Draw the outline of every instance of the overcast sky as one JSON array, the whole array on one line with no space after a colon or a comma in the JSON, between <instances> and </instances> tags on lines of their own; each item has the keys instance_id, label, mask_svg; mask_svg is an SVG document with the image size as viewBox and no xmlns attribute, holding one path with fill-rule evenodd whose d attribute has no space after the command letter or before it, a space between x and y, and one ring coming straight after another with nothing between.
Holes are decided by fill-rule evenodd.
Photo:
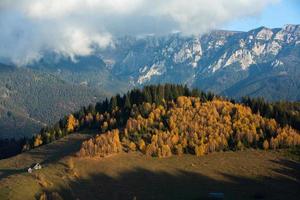
<instances>
[{"instance_id":1,"label":"overcast sky","mask_svg":"<svg viewBox=\"0 0 300 200\"><path fill-rule=\"evenodd\" d=\"M73 57L77 55L88 55L93 52L92 46L103 48L111 44L112 38L116 36L152 34L161 35L167 34L179 30L182 34L189 35L201 34L213 29L223 29L248 30L262 25L271 27L280 26L287 23L299 23L299 14L295 11L300 8L296 0L0 0L0 59L8 59L18 65L23 65L40 58L43 52L49 50Z\"/></svg>"}]
</instances>

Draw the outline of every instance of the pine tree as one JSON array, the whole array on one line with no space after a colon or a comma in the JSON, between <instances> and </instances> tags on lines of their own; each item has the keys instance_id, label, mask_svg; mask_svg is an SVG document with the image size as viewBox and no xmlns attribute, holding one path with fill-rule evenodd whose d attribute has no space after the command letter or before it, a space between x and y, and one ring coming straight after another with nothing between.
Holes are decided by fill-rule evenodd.
<instances>
[{"instance_id":1,"label":"pine tree","mask_svg":"<svg viewBox=\"0 0 300 200\"><path fill-rule=\"evenodd\" d=\"M117 105L117 100L116 96L113 96L110 101L109 106L109 111L111 112L116 108L118 104Z\"/></svg>"},{"instance_id":2,"label":"pine tree","mask_svg":"<svg viewBox=\"0 0 300 200\"><path fill-rule=\"evenodd\" d=\"M128 110L131 109L131 104L129 95L127 95L129 94L125 95L125 101L124 108Z\"/></svg>"}]
</instances>

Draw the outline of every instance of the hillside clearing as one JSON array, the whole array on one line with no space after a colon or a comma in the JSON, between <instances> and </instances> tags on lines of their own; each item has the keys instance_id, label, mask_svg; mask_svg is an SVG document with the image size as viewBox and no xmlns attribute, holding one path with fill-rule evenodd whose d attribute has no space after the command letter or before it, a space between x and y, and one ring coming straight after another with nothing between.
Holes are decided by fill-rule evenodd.
<instances>
[{"instance_id":1,"label":"hillside clearing","mask_svg":"<svg viewBox=\"0 0 300 200\"><path fill-rule=\"evenodd\" d=\"M81 142L90 136L85 134L72 134L66 138L19 155L12 158L0 161L0 199L31 199L38 198L42 191L55 191L65 199L175 199L206 199L209 192L223 192L226 199L299 199L300 195L299 187L300 181L300 163L289 159L285 156L285 151L273 151L251 150L235 152L219 152L200 157L191 155L175 156L163 159L147 157L139 153L123 153L104 158L94 159L73 157L72 155L79 150ZM27 173L27 167L38 162L42 164L43 170L35 171L31 174Z\"/></svg>"}]
</instances>

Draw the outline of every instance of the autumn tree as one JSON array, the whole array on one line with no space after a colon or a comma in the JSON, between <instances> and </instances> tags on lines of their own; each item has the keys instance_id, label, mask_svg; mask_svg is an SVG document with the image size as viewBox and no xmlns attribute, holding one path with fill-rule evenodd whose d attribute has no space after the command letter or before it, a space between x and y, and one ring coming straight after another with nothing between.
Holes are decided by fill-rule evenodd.
<instances>
[{"instance_id":1,"label":"autumn tree","mask_svg":"<svg viewBox=\"0 0 300 200\"><path fill-rule=\"evenodd\" d=\"M74 114L70 114L68 117L67 123L67 127L65 128L67 128L67 132L71 133L72 132L75 130L78 125L78 120L72 115Z\"/></svg>"}]
</instances>

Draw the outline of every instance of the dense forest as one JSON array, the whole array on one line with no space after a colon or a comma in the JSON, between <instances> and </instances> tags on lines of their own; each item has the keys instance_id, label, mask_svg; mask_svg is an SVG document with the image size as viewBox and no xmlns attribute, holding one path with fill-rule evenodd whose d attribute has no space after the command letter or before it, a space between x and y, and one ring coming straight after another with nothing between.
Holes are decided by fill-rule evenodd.
<instances>
[{"instance_id":1,"label":"dense forest","mask_svg":"<svg viewBox=\"0 0 300 200\"><path fill-rule=\"evenodd\" d=\"M130 116L124 127L118 128L119 113L119 108L115 107L110 114L105 113L97 118L101 132L102 133L84 142L78 156L85 157L104 156L122 151L134 151L138 150L147 155L159 157L168 157L173 154L180 155L184 153L190 153L199 156L215 151L240 150L247 148L273 149L291 147L300 145L300 136L297 131L288 126L282 127L273 119L264 118L257 114L253 114L250 108L239 104L234 104L225 100L214 99L206 102L202 102L199 97L192 97L180 96L174 101L164 101L160 104L150 103L143 103L139 106L133 106L130 112Z\"/></svg>"},{"instance_id":2,"label":"dense forest","mask_svg":"<svg viewBox=\"0 0 300 200\"><path fill-rule=\"evenodd\" d=\"M212 93L205 93L196 89L190 89L186 86L166 84L164 85L154 85L146 86L142 89L135 89L123 95L117 95L96 104L83 107L78 111L65 117L51 127L43 128L38 134L31 138L4 140L0 141L1 158L8 157L51 142L74 132L86 129L92 129L97 130L99 134L92 139L83 143L80 155L99 155L103 156L111 152L139 150L149 155L165 157L172 154L191 153L198 155L202 155L209 152L231 149L242 149L248 147L269 149L282 148L300 144L299 135L293 128L299 129L299 103L282 102L278 103L269 103L260 99L243 98L238 104L233 100L225 99Z\"/></svg>"}]
</instances>

